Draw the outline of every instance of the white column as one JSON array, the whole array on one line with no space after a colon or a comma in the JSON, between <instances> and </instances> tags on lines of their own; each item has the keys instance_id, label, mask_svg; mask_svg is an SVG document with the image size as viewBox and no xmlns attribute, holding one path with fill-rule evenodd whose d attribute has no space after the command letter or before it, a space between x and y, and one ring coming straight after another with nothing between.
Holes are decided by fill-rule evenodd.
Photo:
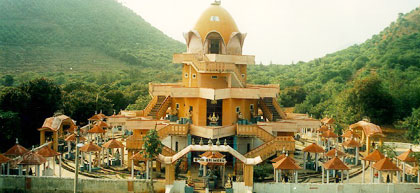
<instances>
[{"instance_id":1,"label":"white column","mask_svg":"<svg viewBox=\"0 0 420 193\"><path fill-rule=\"evenodd\" d=\"M110 166L109 165L109 149L106 149L107 161L106 165Z\"/></svg>"},{"instance_id":2,"label":"white column","mask_svg":"<svg viewBox=\"0 0 420 193\"><path fill-rule=\"evenodd\" d=\"M397 171L397 183L401 182L399 181L401 180L399 171Z\"/></svg>"},{"instance_id":3,"label":"white column","mask_svg":"<svg viewBox=\"0 0 420 193\"><path fill-rule=\"evenodd\" d=\"M374 174L372 173L374 173L371 161L369 161L370 167L370 172L371 176L370 174L371 178L371 183L374 183Z\"/></svg>"},{"instance_id":4,"label":"white column","mask_svg":"<svg viewBox=\"0 0 420 193\"><path fill-rule=\"evenodd\" d=\"M298 183L298 170L295 170L295 183Z\"/></svg>"},{"instance_id":5,"label":"white column","mask_svg":"<svg viewBox=\"0 0 420 193\"><path fill-rule=\"evenodd\" d=\"M279 173L279 181L282 182L283 182L282 179L282 170L280 168Z\"/></svg>"},{"instance_id":6,"label":"white column","mask_svg":"<svg viewBox=\"0 0 420 193\"><path fill-rule=\"evenodd\" d=\"M419 167L417 174L418 175L417 178L417 183L420 183L420 169ZM399 173L397 170L397 175Z\"/></svg>"},{"instance_id":7,"label":"white column","mask_svg":"<svg viewBox=\"0 0 420 193\"><path fill-rule=\"evenodd\" d=\"M68 153L72 152L71 151L71 141L67 141Z\"/></svg>"},{"instance_id":8,"label":"white column","mask_svg":"<svg viewBox=\"0 0 420 193\"><path fill-rule=\"evenodd\" d=\"M341 170L341 183L344 183L344 170Z\"/></svg>"},{"instance_id":9,"label":"white column","mask_svg":"<svg viewBox=\"0 0 420 193\"><path fill-rule=\"evenodd\" d=\"M327 184L329 184L329 170L325 171L327 172Z\"/></svg>"},{"instance_id":10,"label":"white column","mask_svg":"<svg viewBox=\"0 0 420 193\"><path fill-rule=\"evenodd\" d=\"M36 165L35 167L36 171L36 176L39 177L40 175L40 165Z\"/></svg>"},{"instance_id":11,"label":"white column","mask_svg":"<svg viewBox=\"0 0 420 193\"><path fill-rule=\"evenodd\" d=\"M274 181L277 182L278 182L277 177L277 171L274 167Z\"/></svg>"},{"instance_id":12,"label":"white column","mask_svg":"<svg viewBox=\"0 0 420 193\"><path fill-rule=\"evenodd\" d=\"M405 183L405 167L406 163L404 162L402 163L403 169L403 174L402 179L402 183Z\"/></svg>"},{"instance_id":13,"label":"white column","mask_svg":"<svg viewBox=\"0 0 420 193\"><path fill-rule=\"evenodd\" d=\"M204 164L203 166L203 176L205 177L206 176L207 168Z\"/></svg>"},{"instance_id":14,"label":"white column","mask_svg":"<svg viewBox=\"0 0 420 193\"><path fill-rule=\"evenodd\" d=\"M18 174L21 175L23 174L22 169L23 171L22 166L23 165L19 165L19 170Z\"/></svg>"},{"instance_id":15,"label":"white column","mask_svg":"<svg viewBox=\"0 0 420 193\"><path fill-rule=\"evenodd\" d=\"M349 183L349 174L350 170L347 170L347 183Z\"/></svg>"},{"instance_id":16,"label":"white column","mask_svg":"<svg viewBox=\"0 0 420 193\"><path fill-rule=\"evenodd\" d=\"M304 169L306 169L307 153L308 152L304 152L304 157L303 155L304 159Z\"/></svg>"},{"instance_id":17,"label":"white column","mask_svg":"<svg viewBox=\"0 0 420 193\"><path fill-rule=\"evenodd\" d=\"M146 179L149 179L149 170L150 166L149 161L148 159L146 162Z\"/></svg>"},{"instance_id":18,"label":"white column","mask_svg":"<svg viewBox=\"0 0 420 193\"><path fill-rule=\"evenodd\" d=\"M92 170L92 165L91 154L93 153L89 152L89 172L92 172L91 168Z\"/></svg>"},{"instance_id":19,"label":"white column","mask_svg":"<svg viewBox=\"0 0 420 193\"><path fill-rule=\"evenodd\" d=\"M356 147L356 151L354 152L356 152L355 159L355 165L357 166L358 165L359 153L359 147Z\"/></svg>"},{"instance_id":20,"label":"white column","mask_svg":"<svg viewBox=\"0 0 420 193\"><path fill-rule=\"evenodd\" d=\"M51 157L53 164L53 173L55 177L55 165L56 167L55 158L53 157Z\"/></svg>"},{"instance_id":21,"label":"white column","mask_svg":"<svg viewBox=\"0 0 420 193\"><path fill-rule=\"evenodd\" d=\"M378 171L378 183L382 183L381 182L382 175L381 177L382 174L381 171Z\"/></svg>"},{"instance_id":22,"label":"white column","mask_svg":"<svg viewBox=\"0 0 420 193\"><path fill-rule=\"evenodd\" d=\"M9 166L10 168L9 164L10 165L8 161L7 166L7 175L10 175L10 169Z\"/></svg>"},{"instance_id":23,"label":"white column","mask_svg":"<svg viewBox=\"0 0 420 193\"><path fill-rule=\"evenodd\" d=\"M314 170L318 171L318 153L315 153L315 165L316 169Z\"/></svg>"},{"instance_id":24,"label":"white column","mask_svg":"<svg viewBox=\"0 0 420 193\"><path fill-rule=\"evenodd\" d=\"M322 185L324 182L324 172L325 174L324 170L325 170L323 166L322 168Z\"/></svg>"},{"instance_id":25,"label":"white column","mask_svg":"<svg viewBox=\"0 0 420 193\"><path fill-rule=\"evenodd\" d=\"M132 160L131 169L131 178L134 179L134 160Z\"/></svg>"},{"instance_id":26,"label":"white column","mask_svg":"<svg viewBox=\"0 0 420 193\"><path fill-rule=\"evenodd\" d=\"M362 164L362 183L366 182L365 181L365 162L363 159Z\"/></svg>"}]
</instances>

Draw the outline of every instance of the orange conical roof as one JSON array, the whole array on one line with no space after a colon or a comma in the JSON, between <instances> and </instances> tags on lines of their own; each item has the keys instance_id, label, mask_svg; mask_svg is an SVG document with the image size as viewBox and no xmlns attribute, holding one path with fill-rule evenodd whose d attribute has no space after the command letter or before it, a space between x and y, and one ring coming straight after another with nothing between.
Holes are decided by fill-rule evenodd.
<instances>
[{"instance_id":1,"label":"orange conical roof","mask_svg":"<svg viewBox=\"0 0 420 193\"><path fill-rule=\"evenodd\" d=\"M286 154L282 154L277 157L271 160L271 162L275 162L273 163L277 162L286 157ZM294 160L292 161L295 162L296 162L296 160L290 157L290 159Z\"/></svg>"},{"instance_id":2,"label":"orange conical roof","mask_svg":"<svg viewBox=\"0 0 420 193\"><path fill-rule=\"evenodd\" d=\"M325 169L330 170L349 170L350 168L343 163L339 158L335 157L325 163L324 166Z\"/></svg>"},{"instance_id":3,"label":"orange conical roof","mask_svg":"<svg viewBox=\"0 0 420 193\"><path fill-rule=\"evenodd\" d=\"M4 163L8 163L6 162L10 161L10 158L7 157L1 154L0 155L0 164Z\"/></svg>"},{"instance_id":4,"label":"orange conical roof","mask_svg":"<svg viewBox=\"0 0 420 193\"><path fill-rule=\"evenodd\" d=\"M28 152L30 151L17 143L7 151L4 154L4 155L9 156L20 156Z\"/></svg>"},{"instance_id":5,"label":"orange conical roof","mask_svg":"<svg viewBox=\"0 0 420 193\"><path fill-rule=\"evenodd\" d=\"M53 157L61 154L52 149L48 146L45 146L43 147L38 150L37 149L37 154L38 154L44 157Z\"/></svg>"},{"instance_id":6,"label":"orange conical roof","mask_svg":"<svg viewBox=\"0 0 420 193\"><path fill-rule=\"evenodd\" d=\"M92 142L85 144L84 146L80 148L80 151L84 152L88 152L101 151L101 148L97 145Z\"/></svg>"},{"instance_id":7,"label":"orange conical roof","mask_svg":"<svg viewBox=\"0 0 420 193\"><path fill-rule=\"evenodd\" d=\"M348 140L343 143L343 146L348 147L360 147L360 146L359 142L358 142L352 138Z\"/></svg>"},{"instance_id":8,"label":"orange conical roof","mask_svg":"<svg viewBox=\"0 0 420 193\"><path fill-rule=\"evenodd\" d=\"M219 152L214 152L208 151L200 155L200 157L213 158L222 158L226 156L224 155Z\"/></svg>"},{"instance_id":9,"label":"orange conical roof","mask_svg":"<svg viewBox=\"0 0 420 193\"><path fill-rule=\"evenodd\" d=\"M105 116L107 115L105 115L101 113L100 114L96 114L94 115L90 118L87 120L93 120L94 121L101 120L107 117Z\"/></svg>"},{"instance_id":10,"label":"orange conical roof","mask_svg":"<svg viewBox=\"0 0 420 193\"><path fill-rule=\"evenodd\" d=\"M411 148L409 150L405 152L398 156L397 155L397 159L398 159L405 162L416 162L416 158L414 156L413 158L413 153L414 153Z\"/></svg>"},{"instance_id":11,"label":"orange conical roof","mask_svg":"<svg viewBox=\"0 0 420 193\"><path fill-rule=\"evenodd\" d=\"M74 133L65 138L65 141L76 141L76 136ZM79 139L81 141L85 141L86 139L82 136L80 136Z\"/></svg>"},{"instance_id":12,"label":"orange conical roof","mask_svg":"<svg viewBox=\"0 0 420 193\"><path fill-rule=\"evenodd\" d=\"M111 149L116 148L123 148L124 146L121 142L115 139L112 139L110 140L104 144L103 143L103 147Z\"/></svg>"},{"instance_id":13,"label":"orange conical roof","mask_svg":"<svg viewBox=\"0 0 420 193\"><path fill-rule=\"evenodd\" d=\"M340 136L347 138L354 138L352 137L360 138L360 135L359 135L355 132L352 130L351 129L347 130L343 135Z\"/></svg>"},{"instance_id":14,"label":"orange conical roof","mask_svg":"<svg viewBox=\"0 0 420 193\"><path fill-rule=\"evenodd\" d=\"M139 161L147 161L147 159L145 157L144 153L140 151L138 152L131 157L132 160Z\"/></svg>"},{"instance_id":15,"label":"orange conical roof","mask_svg":"<svg viewBox=\"0 0 420 193\"><path fill-rule=\"evenodd\" d=\"M104 133L107 132L100 127L101 126L96 125L94 125L93 128L88 131L88 133Z\"/></svg>"},{"instance_id":16,"label":"orange conical roof","mask_svg":"<svg viewBox=\"0 0 420 193\"><path fill-rule=\"evenodd\" d=\"M317 129L317 131L324 132L329 130L329 129L326 125L322 125L321 127Z\"/></svg>"},{"instance_id":17,"label":"orange conical roof","mask_svg":"<svg viewBox=\"0 0 420 193\"><path fill-rule=\"evenodd\" d=\"M312 144L304 148L302 151L306 152L315 153L322 153L326 151L321 147L318 145L314 143L312 143Z\"/></svg>"},{"instance_id":18,"label":"orange conical roof","mask_svg":"<svg viewBox=\"0 0 420 193\"><path fill-rule=\"evenodd\" d=\"M376 162L384 158L385 157L379 150L375 149L372 153L368 154L364 159L363 157L363 160Z\"/></svg>"},{"instance_id":19,"label":"orange conical roof","mask_svg":"<svg viewBox=\"0 0 420 193\"><path fill-rule=\"evenodd\" d=\"M287 156L275 163L273 163L273 167L276 169L287 170L297 170L302 168L297 165L296 164L293 159L288 156Z\"/></svg>"},{"instance_id":20,"label":"orange conical roof","mask_svg":"<svg viewBox=\"0 0 420 193\"><path fill-rule=\"evenodd\" d=\"M333 157L338 156L336 157L342 157L346 155L346 154L341 151L340 151L335 148L333 149L332 149L325 154L327 157ZM337 155L336 154L337 152Z\"/></svg>"},{"instance_id":21,"label":"orange conical roof","mask_svg":"<svg viewBox=\"0 0 420 193\"><path fill-rule=\"evenodd\" d=\"M100 121L95 124L97 125L101 128L108 128L109 126L106 122L102 121Z\"/></svg>"},{"instance_id":22,"label":"orange conical roof","mask_svg":"<svg viewBox=\"0 0 420 193\"><path fill-rule=\"evenodd\" d=\"M334 132L329 129L330 130L328 130L324 132L320 135L321 137L330 138L337 138L338 136L338 135L334 133Z\"/></svg>"},{"instance_id":23,"label":"orange conical roof","mask_svg":"<svg viewBox=\"0 0 420 193\"><path fill-rule=\"evenodd\" d=\"M40 155L35 152L34 152L31 151L25 154L24 153L22 160L17 163L20 165L40 165L46 162L47 161L44 157Z\"/></svg>"},{"instance_id":24,"label":"orange conical roof","mask_svg":"<svg viewBox=\"0 0 420 193\"><path fill-rule=\"evenodd\" d=\"M385 157L374 164L373 165L372 167L379 171L400 171L400 170L389 158Z\"/></svg>"}]
</instances>

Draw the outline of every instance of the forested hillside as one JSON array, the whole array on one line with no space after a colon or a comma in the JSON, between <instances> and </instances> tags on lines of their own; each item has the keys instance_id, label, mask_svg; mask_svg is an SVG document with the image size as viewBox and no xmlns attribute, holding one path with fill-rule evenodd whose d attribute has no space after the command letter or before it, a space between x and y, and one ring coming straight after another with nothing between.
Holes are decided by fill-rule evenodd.
<instances>
[{"instance_id":1,"label":"forested hillside","mask_svg":"<svg viewBox=\"0 0 420 193\"><path fill-rule=\"evenodd\" d=\"M328 115L333 116L342 123L349 124L366 117L378 124L394 123L399 120L410 115L413 108L420 108L420 8L416 9L406 14L400 14L398 19L380 33L363 43L359 45L354 45L348 48L308 62L301 62L290 65L273 65L265 66L257 65L249 68L249 79L255 83L277 83L281 85L280 102L283 106L288 107L296 106L295 111L302 113L308 113L318 118Z\"/></svg>"}]
</instances>

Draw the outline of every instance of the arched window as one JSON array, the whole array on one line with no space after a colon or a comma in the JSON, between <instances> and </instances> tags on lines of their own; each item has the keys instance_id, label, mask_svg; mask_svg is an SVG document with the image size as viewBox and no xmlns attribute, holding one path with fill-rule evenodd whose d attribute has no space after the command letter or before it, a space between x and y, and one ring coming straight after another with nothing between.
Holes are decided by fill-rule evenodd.
<instances>
[{"instance_id":1,"label":"arched window","mask_svg":"<svg viewBox=\"0 0 420 193\"><path fill-rule=\"evenodd\" d=\"M216 32L212 32L208 34L206 38L207 49L207 53L212 54L223 54L222 52L224 45L223 39L222 38L220 34Z\"/></svg>"}]
</instances>

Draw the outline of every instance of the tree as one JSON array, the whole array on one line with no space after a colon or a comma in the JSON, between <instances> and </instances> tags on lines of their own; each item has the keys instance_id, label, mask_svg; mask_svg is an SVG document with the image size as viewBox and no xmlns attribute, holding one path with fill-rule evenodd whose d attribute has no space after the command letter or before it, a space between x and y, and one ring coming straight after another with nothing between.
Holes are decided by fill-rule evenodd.
<instances>
[{"instance_id":1,"label":"tree","mask_svg":"<svg viewBox=\"0 0 420 193\"><path fill-rule=\"evenodd\" d=\"M156 125L155 128L148 131L147 135L145 135L143 139L144 141L144 149L143 151L145 155L147 160L151 162L162 152L162 149L163 145L159 138L156 128ZM153 166L151 166L152 168L150 171L150 184L149 188L150 192L154 193L153 181L153 177L152 173L153 169ZM153 164L148 164L151 165Z\"/></svg>"},{"instance_id":2,"label":"tree","mask_svg":"<svg viewBox=\"0 0 420 193\"><path fill-rule=\"evenodd\" d=\"M3 79L3 84L6 86L12 86L14 82L14 80L13 76L9 75L6 75L3 77L4 81Z\"/></svg>"},{"instance_id":3,"label":"tree","mask_svg":"<svg viewBox=\"0 0 420 193\"><path fill-rule=\"evenodd\" d=\"M415 143L420 143L420 108L416 108L418 109L413 109L412 114L404 119L404 120L399 122L396 126L401 129L407 129L406 136Z\"/></svg>"}]
</instances>

